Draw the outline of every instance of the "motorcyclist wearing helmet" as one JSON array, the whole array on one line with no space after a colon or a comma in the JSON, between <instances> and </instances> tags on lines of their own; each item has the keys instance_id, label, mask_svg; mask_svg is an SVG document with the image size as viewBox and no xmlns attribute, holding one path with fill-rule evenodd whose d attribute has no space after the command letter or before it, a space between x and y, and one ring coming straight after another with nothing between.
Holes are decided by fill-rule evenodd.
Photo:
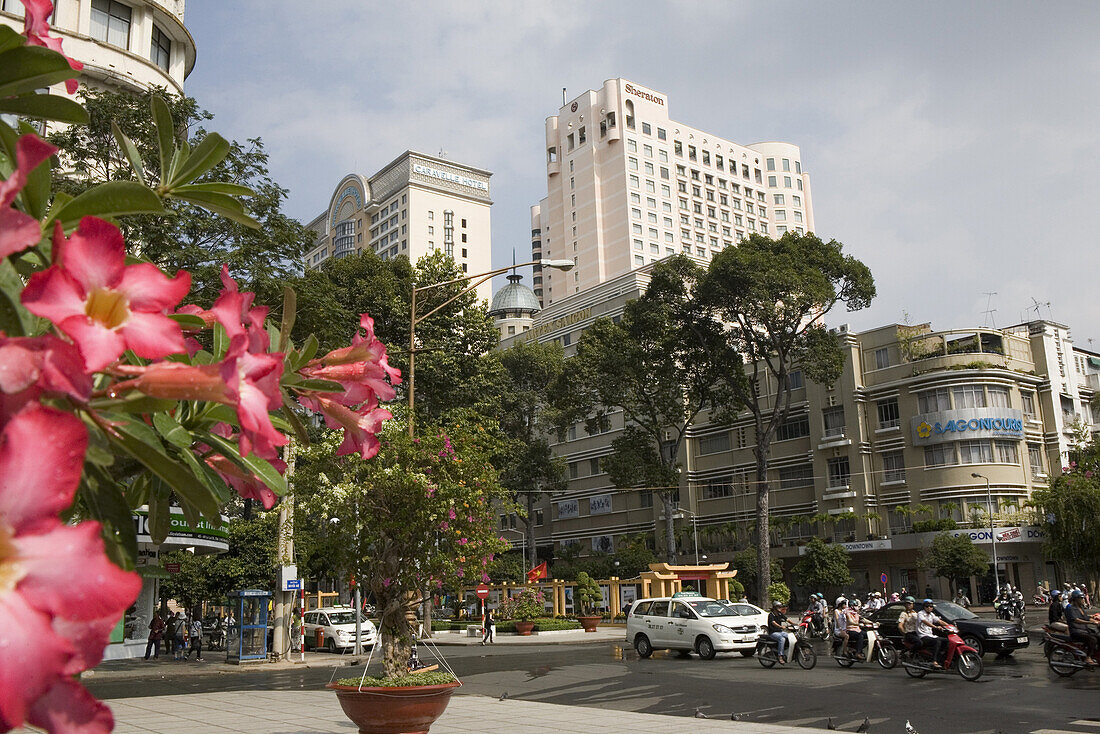
<instances>
[{"instance_id":1,"label":"motorcyclist wearing helmet","mask_svg":"<svg viewBox=\"0 0 1100 734\"><path fill-rule=\"evenodd\" d=\"M769 637L777 642L779 661L781 665L787 663L786 654L786 647L788 642L787 633L787 627L788 621L786 615L786 606L781 602L777 600L772 603L771 611L768 617L768 627Z\"/></svg>"},{"instance_id":2,"label":"motorcyclist wearing helmet","mask_svg":"<svg viewBox=\"0 0 1100 734\"><path fill-rule=\"evenodd\" d=\"M940 663L946 646L946 639L935 635L934 631L935 627L947 628L948 626L934 612L934 603L932 599L926 597L922 602L922 610L917 613L917 632L922 646L931 651L934 667L941 667Z\"/></svg>"},{"instance_id":3,"label":"motorcyclist wearing helmet","mask_svg":"<svg viewBox=\"0 0 1100 734\"><path fill-rule=\"evenodd\" d=\"M904 600L904 611L899 615L898 622L898 628L902 633L905 641L913 650L917 649L921 646L921 642L917 632L917 623L918 625L917 613L915 609L915 599L911 596L906 596Z\"/></svg>"},{"instance_id":4,"label":"motorcyclist wearing helmet","mask_svg":"<svg viewBox=\"0 0 1100 734\"><path fill-rule=\"evenodd\" d=\"M816 593L811 596L811 610L813 613L812 620L815 630L819 632L824 628L824 619L826 611L826 605L823 594Z\"/></svg>"},{"instance_id":5,"label":"motorcyclist wearing helmet","mask_svg":"<svg viewBox=\"0 0 1100 734\"><path fill-rule=\"evenodd\" d=\"M1071 638L1084 644L1087 653L1086 664L1091 665L1096 665L1095 659L1098 643L1095 633L1096 625L1088 616L1084 607L1085 597L1083 592L1075 588L1070 594L1070 604L1065 611L1065 618L1069 628Z\"/></svg>"},{"instance_id":6,"label":"motorcyclist wearing helmet","mask_svg":"<svg viewBox=\"0 0 1100 734\"><path fill-rule=\"evenodd\" d=\"M846 631L848 638L848 645L855 644L855 652L857 660L864 660L863 650L864 636L862 631L859 611L860 607L860 603L857 599L850 601L845 612L846 622Z\"/></svg>"},{"instance_id":7,"label":"motorcyclist wearing helmet","mask_svg":"<svg viewBox=\"0 0 1100 734\"><path fill-rule=\"evenodd\" d=\"M846 654L849 641L849 635L847 629L847 610L848 600L842 596L836 599L834 607L833 618L833 633L835 638L841 641L840 654L842 657Z\"/></svg>"},{"instance_id":8,"label":"motorcyclist wearing helmet","mask_svg":"<svg viewBox=\"0 0 1100 734\"><path fill-rule=\"evenodd\" d=\"M1051 624L1058 622L1064 621L1065 617L1065 608L1062 599L1062 593L1058 588L1051 591L1051 601L1048 610L1048 623Z\"/></svg>"}]
</instances>

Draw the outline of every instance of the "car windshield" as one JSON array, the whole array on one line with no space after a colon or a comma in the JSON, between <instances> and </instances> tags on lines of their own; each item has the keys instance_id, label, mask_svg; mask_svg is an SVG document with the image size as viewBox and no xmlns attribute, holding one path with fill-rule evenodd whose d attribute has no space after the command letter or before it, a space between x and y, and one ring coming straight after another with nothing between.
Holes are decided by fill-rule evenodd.
<instances>
[{"instance_id":1,"label":"car windshield","mask_svg":"<svg viewBox=\"0 0 1100 734\"><path fill-rule=\"evenodd\" d=\"M340 612L328 612L329 621L331 625L336 625L355 624L355 611L342 611ZM366 618L361 618L365 624Z\"/></svg>"},{"instance_id":2,"label":"car windshield","mask_svg":"<svg viewBox=\"0 0 1100 734\"><path fill-rule=\"evenodd\" d=\"M715 600L695 600L686 602L694 611L702 617L717 617L730 616L737 613L727 605Z\"/></svg>"},{"instance_id":3,"label":"car windshield","mask_svg":"<svg viewBox=\"0 0 1100 734\"><path fill-rule=\"evenodd\" d=\"M943 601L939 601L934 605L937 612L948 621L965 620L977 618L977 615L962 607L951 602Z\"/></svg>"}]
</instances>

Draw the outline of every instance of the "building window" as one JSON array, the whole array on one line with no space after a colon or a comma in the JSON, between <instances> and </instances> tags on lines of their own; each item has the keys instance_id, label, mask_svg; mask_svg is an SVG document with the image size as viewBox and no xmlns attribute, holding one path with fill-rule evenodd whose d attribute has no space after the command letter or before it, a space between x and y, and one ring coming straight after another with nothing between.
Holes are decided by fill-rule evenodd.
<instances>
[{"instance_id":1,"label":"building window","mask_svg":"<svg viewBox=\"0 0 1100 734\"><path fill-rule=\"evenodd\" d=\"M574 479L578 478L579 474L579 467L578 462L569 462L568 467L569 475L570 479Z\"/></svg>"},{"instance_id":2,"label":"building window","mask_svg":"<svg viewBox=\"0 0 1100 734\"><path fill-rule=\"evenodd\" d=\"M989 407L1011 408L1011 404L1009 392L1008 388L997 386L990 386L988 389Z\"/></svg>"},{"instance_id":3,"label":"building window","mask_svg":"<svg viewBox=\"0 0 1100 734\"><path fill-rule=\"evenodd\" d=\"M653 496L652 491L647 490L640 492L640 507L644 509L653 507Z\"/></svg>"},{"instance_id":4,"label":"building window","mask_svg":"<svg viewBox=\"0 0 1100 734\"><path fill-rule=\"evenodd\" d=\"M932 413L950 410L950 400L949 391L944 388L931 390L921 392L918 396L919 410L920 413Z\"/></svg>"},{"instance_id":5,"label":"building window","mask_svg":"<svg viewBox=\"0 0 1100 734\"><path fill-rule=\"evenodd\" d=\"M600 460L599 458L593 458L589 460L589 472L592 476L601 473Z\"/></svg>"},{"instance_id":6,"label":"building window","mask_svg":"<svg viewBox=\"0 0 1100 734\"><path fill-rule=\"evenodd\" d=\"M974 385L966 385L953 388L954 408L958 410L972 408L982 408L986 407L985 391L982 386Z\"/></svg>"},{"instance_id":7,"label":"building window","mask_svg":"<svg viewBox=\"0 0 1100 734\"><path fill-rule=\"evenodd\" d=\"M900 426L900 413L897 398L890 398L877 402L878 421L880 429L894 428Z\"/></svg>"},{"instance_id":8,"label":"building window","mask_svg":"<svg viewBox=\"0 0 1100 734\"><path fill-rule=\"evenodd\" d=\"M769 171L776 171L775 162L775 158L767 158L766 161L766 169Z\"/></svg>"},{"instance_id":9,"label":"building window","mask_svg":"<svg viewBox=\"0 0 1100 734\"><path fill-rule=\"evenodd\" d=\"M444 234L443 242L445 255L452 258L454 253L453 224L453 211L448 210L444 212L444 226L443 230Z\"/></svg>"},{"instance_id":10,"label":"building window","mask_svg":"<svg viewBox=\"0 0 1100 734\"><path fill-rule=\"evenodd\" d=\"M789 385L792 390L799 389L804 386L803 373L799 370L793 370L788 375L788 381Z\"/></svg>"},{"instance_id":11,"label":"building window","mask_svg":"<svg viewBox=\"0 0 1100 734\"><path fill-rule=\"evenodd\" d=\"M170 70L170 60L171 42L168 36L154 24L152 32L150 58L156 65L166 72Z\"/></svg>"},{"instance_id":12,"label":"building window","mask_svg":"<svg viewBox=\"0 0 1100 734\"><path fill-rule=\"evenodd\" d=\"M906 479L903 451L894 451L882 454L883 468L883 478L884 482L904 482Z\"/></svg>"},{"instance_id":13,"label":"building window","mask_svg":"<svg viewBox=\"0 0 1100 734\"><path fill-rule=\"evenodd\" d=\"M97 40L128 50L132 10L129 6L115 0L92 0L91 15L91 36Z\"/></svg>"},{"instance_id":14,"label":"building window","mask_svg":"<svg viewBox=\"0 0 1100 734\"><path fill-rule=\"evenodd\" d=\"M652 129L650 124L646 122L642 122L641 128L643 134L648 135L652 135Z\"/></svg>"},{"instance_id":15,"label":"building window","mask_svg":"<svg viewBox=\"0 0 1100 734\"><path fill-rule=\"evenodd\" d=\"M958 442L960 464L985 464L993 462L993 454L991 442L984 440L968 440Z\"/></svg>"},{"instance_id":16,"label":"building window","mask_svg":"<svg viewBox=\"0 0 1100 734\"><path fill-rule=\"evenodd\" d=\"M1017 445L1015 441L1001 440L994 440L994 446L998 462L1008 464L1018 465L1019 461Z\"/></svg>"},{"instance_id":17,"label":"building window","mask_svg":"<svg viewBox=\"0 0 1100 734\"><path fill-rule=\"evenodd\" d=\"M794 418L790 418L777 428L776 440L781 441L804 437L809 435L809 423L807 415L802 415Z\"/></svg>"},{"instance_id":18,"label":"building window","mask_svg":"<svg viewBox=\"0 0 1100 734\"><path fill-rule=\"evenodd\" d=\"M578 144L582 145L586 143L586 126L580 126L578 133Z\"/></svg>"},{"instance_id":19,"label":"building window","mask_svg":"<svg viewBox=\"0 0 1100 734\"><path fill-rule=\"evenodd\" d=\"M925 466L930 467L954 465L958 463L955 450L955 445L951 443L928 446L924 447L925 462Z\"/></svg>"},{"instance_id":20,"label":"building window","mask_svg":"<svg viewBox=\"0 0 1100 734\"><path fill-rule=\"evenodd\" d=\"M795 466L781 468L778 473L780 489L784 490L810 486L814 485L813 468L811 464L802 464Z\"/></svg>"},{"instance_id":21,"label":"building window","mask_svg":"<svg viewBox=\"0 0 1100 734\"><path fill-rule=\"evenodd\" d=\"M896 505L888 509L888 517L889 529L891 534L911 532L912 524L911 518L907 505Z\"/></svg>"},{"instance_id":22,"label":"building window","mask_svg":"<svg viewBox=\"0 0 1100 734\"><path fill-rule=\"evenodd\" d=\"M876 369L883 369L890 366L889 349L885 347L875 350L875 357Z\"/></svg>"},{"instance_id":23,"label":"building window","mask_svg":"<svg viewBox=\"0 0 1100 734\"><path fill-rule=\"evenodd\" d=\"M726 476L707 480L703 488L702 499L718 499L733 496L732 477Z\"/></svg>"},{"instance_id":24,"label":"building window","mask_svg":"<svg viewBox=\"0 0 1100 734\"><path fill-rule=\"evenodd\" d=\"M829 459L827 463L828 479L828 486L831 488L848 487L850 483L850 474L849 461L847 457Z\"/></svg>"},{"instance_id":25,"label":"building window","mask_svg":"<svg viewBox=\"0 0 1100 734\"><path fill-rule=\"evenodd\" d=\"M1027 444L1029 460L1033 479L1045 474L1043 459L1043 454L1041 446L1034 444Z\"/></svg>"},{"instance_id":26,"label":"building window","mask_svg":"<svg viewBox=\"0 0 1100 734\"><path fill-rule=\"evenodd\" d=\"M845 422L844 410L843 406L836 406L823 409L824 431L825 437L844 436Z\"/></svg>"},{"instance_id":27,"label":"building window","mask_svg":"<svg viewBox=\"0 0 1100 734\"><path fill-rule=\"evenodd\" d=\"M1022 411L1025 418L1030 420L1036 417L1034 394L1030 392L1021 392L1021 397Z\"/></svg>"}]
</instances>

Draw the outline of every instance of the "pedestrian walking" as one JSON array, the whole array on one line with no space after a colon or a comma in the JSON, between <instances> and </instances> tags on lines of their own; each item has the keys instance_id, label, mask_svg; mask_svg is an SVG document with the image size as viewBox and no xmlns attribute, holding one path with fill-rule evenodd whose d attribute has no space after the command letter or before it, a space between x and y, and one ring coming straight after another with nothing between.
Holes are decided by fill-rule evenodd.
<instances>
[{"instance_id":1,"label":"pedestrian walking","mask_svg":"<svg viewBox=\"0 0 1100 734\"><path fill-rule=\"evenodd\" d=\"M486 643L493 644L495 635L495 622L492 615L492 610L486 609L484 625L484 635L480 645L485 645Z\"/></svg>"},{"instance_id":2,"label":"pedestrian walking","mask_svg":"<svg viewBox=\"0 0 1100 734\"><path fill-rule=\"evenodd\" d=\"M203 630L201 620L197 614L193 616L189 626L189 647L186 659L190 659L192 652L197 653L197 660L202 661L202 634Z\"/></svg>"},{"instance_id":3,"label":"pedestrian walking","mask_svg":"<svg viewBox=\"0 0 1100 734\"><path fill-rule=\"evenodd\" d=\"M147 646L144 657L148 661L152 650L154 659L159 659L160 645L166 625L155 610L149 626L149 632Z\"/></svg>"},{"instance_id":4,"label":"pedestrian walking","mask_svg":"<svg viewBox=\"0 0 1100 734\"><path fill-rule=\"evenodd\" d=\"M182 660L186 647L187 621L183 611L177 613L173 632L174 648L174 660Z\"/></svg>"}]
</instances>

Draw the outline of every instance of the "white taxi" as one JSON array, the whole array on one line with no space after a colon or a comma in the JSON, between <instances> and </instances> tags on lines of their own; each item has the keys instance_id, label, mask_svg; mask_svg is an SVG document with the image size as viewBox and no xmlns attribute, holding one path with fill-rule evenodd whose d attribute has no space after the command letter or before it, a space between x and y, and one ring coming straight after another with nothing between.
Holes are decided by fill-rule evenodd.
<instances>
[{"instance_id":1,"label":"white taxi","mask_svg":"<svg viewBox=\"0 0 1100 734\"><path fill-rule=\"evenodd\" d=\"M307 611L304 618L305 635L304 642L307 650L317 646L317 629L322 630L321 647L331 652L342 651L355 646L355 609L351 607L328 607ZM365 617L360 617L360 639L363 647L370 647L375 643L376 629L373 623Z\"/></svg>"},{"instance_id":2,"label":"white taxi","mask_svg":"<svg viewBox=\"0 0 1100 734\"><path fill-rule=\"evenodd\" d=\"M686 653L694 651L703 659L713 659L717 652L739 651L745 657L753 656L760 632L766 631L767 615L763 610L748 603L713 599L679 591L674 597L640 599L633 604L627 617L626 641L644 658L649 657L654 650L668 649Z\"/></svg>"}]
</instances>

